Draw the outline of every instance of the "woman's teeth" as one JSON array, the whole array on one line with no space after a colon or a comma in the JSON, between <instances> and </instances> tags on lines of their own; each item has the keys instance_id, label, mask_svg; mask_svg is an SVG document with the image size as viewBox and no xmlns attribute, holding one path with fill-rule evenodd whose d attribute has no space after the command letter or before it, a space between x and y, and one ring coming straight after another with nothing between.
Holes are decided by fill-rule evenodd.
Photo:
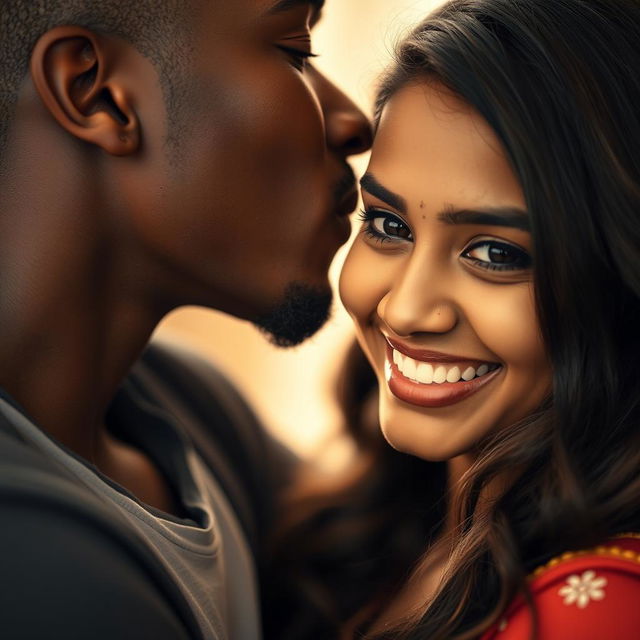
<instances>
[{"instance_id":1,"label":"woman's teeth","mask_svg":"<svg viewBox=\"0 0 640 640\"><path fill-rule=\"evenodd\" d=\"M469 381L476 377L480 377L495 369L500 365L494 364L483 364L476 368L469 366L462 370L459 366L447 366L440 364L431 364L424 362L417 361L409 357L402 354L394 349L393 352L393 361L404 376L410 379L423 384L441 384L445 382L453 383L461 381Z\"/></svg>"}]
</instances>

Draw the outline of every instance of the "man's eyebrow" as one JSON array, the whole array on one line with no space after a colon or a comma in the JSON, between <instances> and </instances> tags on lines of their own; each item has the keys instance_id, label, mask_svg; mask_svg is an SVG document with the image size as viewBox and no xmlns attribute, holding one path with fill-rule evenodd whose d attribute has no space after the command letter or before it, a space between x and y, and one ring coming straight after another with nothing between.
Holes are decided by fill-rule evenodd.
<instances>
[{"instance_id":1,"label":"man's eyebrow","mask_svg":"<svg viewBox=\"0 0 640 640\"><path fill-rule=\"evenodd\" d=\"M529 232L531 230L529 218L525 211L516 207L484 207L472 210L468 209L456 209L449 207L437 216L439 220L448 224L459 225L467 224L470 225L478 225L497 226L513 228Z\"/></svg>"},{"instance_id":2,"label":"man's eyebrow","mask_svg":"<svg viewBox=\"0 0 640 640\"><path fill-rule=\"evenodd\" d=\"M277 14L291 10L297 7L306 5L314 8L318 12L322 9L325 3L325 0L278 0L266 11L270 15Z\"/></svg>"},{"instance_id":3,"label":"man's eyebrow","mask_svg":"<svg viewBox=\"0 0 640 640\"><path fill-rule=\"evenodd\" d=\"M401 196L389 190L380 184L374 176L370 173L367 173L361 178L360 183L361 187L370 194L383 201L403 214L407 214L407 204L405 199Z\"/></svg>"}]
</instances>

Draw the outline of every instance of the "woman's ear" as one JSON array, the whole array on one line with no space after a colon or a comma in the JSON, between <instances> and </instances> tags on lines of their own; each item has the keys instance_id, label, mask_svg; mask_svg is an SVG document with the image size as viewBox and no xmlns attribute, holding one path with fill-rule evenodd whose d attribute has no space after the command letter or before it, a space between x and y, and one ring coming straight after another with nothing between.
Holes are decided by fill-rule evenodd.
<instances>
[{"instance_id":1,"label":"woman's ear","mask_svg":"<svg viewBox=\"0 0 640 640\"><path fill-rule=\"evenodd\" d=\"M98 146L111 155L124 156L136 153L140 143L140 125L132 104L131 96L121 81L126 76L119 72L117 49L98 35L80 27L64 26L51 29L40 38L33 51L30 62L31 75L36 88L45 106L61 126L74 136L84 141Z\"/></svg>"}]
</instances>

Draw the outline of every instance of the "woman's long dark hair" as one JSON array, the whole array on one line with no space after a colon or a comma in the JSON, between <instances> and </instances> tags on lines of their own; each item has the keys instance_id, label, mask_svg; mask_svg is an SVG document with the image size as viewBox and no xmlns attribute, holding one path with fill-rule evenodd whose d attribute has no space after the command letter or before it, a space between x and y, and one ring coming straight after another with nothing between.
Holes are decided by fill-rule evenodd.
<instances>
[{"instance_id":1,"label":"woman's long dark hair","mask_svg":"<svg viewBox=\"0 0 640 640\"><path fill-rule=\"evenodd\" d=\"M467 474L458 507L463 527L456 531L444 581L422 616L378 638L442 639L478 637L497 618L515 593L527 594L527 573L550 557L567 550L588 547L622 531L640 530L640 370L640 238L640 3L636 0L453 0L435 12L400 45L394 67L383 80L377 104L378 116L394 93L407 84L436 79L478 110L498 135L522 187L531 220L534 243L534 277L538 317L553 370L553 395L537 414L483 441L477 461ZM405 490L393 485L403 473L411 487L376 530L381 540L403 522L426 541L437 532L443 514L428 487L437 487L442 467L426 464L383 471L377 464L366 479L350 488L351 508L344 503L338 513L326 509L291 528L286 539L291 559L313 540L358 511L358 496L365 492L373 514L377 498ZM325 599L343 604L346 590L360 594L346 607L333 607L337 619L368 603L370 615L381 610L374 605L382 589L394 589L424 549L403 547L393 572L381 564L356 582L348 564L331 564L331 575L304 576ZM361 530L360 563L380 561L380 553ZM359 538L346 534L321 547L327 559ZM484 493L510 470L509 486L494 500L482 500ZM421 521L414 506L412 499L423 506ZM385 547L384 557L391 557L395 549Z\"/></svg>"}]
</instances>

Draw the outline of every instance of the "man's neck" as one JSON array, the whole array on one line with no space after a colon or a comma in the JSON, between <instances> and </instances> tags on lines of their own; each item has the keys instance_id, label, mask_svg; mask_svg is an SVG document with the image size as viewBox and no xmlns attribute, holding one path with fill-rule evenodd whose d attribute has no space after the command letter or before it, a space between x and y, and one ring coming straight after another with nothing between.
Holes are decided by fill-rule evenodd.
<instances>
[{"instance_id":1,"label":"man's neck","mask_svg":"<svg viewBox=\"0 0 640 640\"><path fill-rule=\"evenodd\" d=\"M0 385L26 409L32 419L43 429L75 452L92 462L99 458L102 441L98 436L104 422L104 414L120 383L146 344L155 326L155 321L139 312L124 305L103 311L101 304L94 307L84 299L67 297L65 302L51 306L44 304L35 318L13 318L13 329L0 339ZM22 330L16 329L15 323L19 323Z\"/></svg>"},{"instance_id":2,"label":"man's neck","mask_svg":"<svg viewBox=\"0 0 640 640\"><path fill-rule=\"evenodd\" d=\"M34 175L32 192L18 188L13 203L4 199L0 219L0 272L3 276L0 297L0 385L23 406L38 425L75 452L93 462L99 454L102 440L96 436L102 428L104 414L119 385L143 349L164 312L153 307L142 284L145 280L144 265L134 262L124 247L101 228L101 211L86 210L86 200L74 189L84 177L81 168L75 184L61 186L56 196L45 197L37 191L38 185L46 183L47 175Z\"/></svg>"},{"instance_id":3,"label":"man's neck","mask_svg":"<svg viewBox=\"0 0 640 640\"><path fill-rule=\"evenodd\" d=\"M123 196L121 183L137 182L141 173L131 174L131 159L116 159L98 146L85 145L52 119L30 80L26 79L12 125L10 140L3 152L3 170L0 174L0 322L0 384L26 411L40 428L129 489L163 508L170 503L160 475L142 452L134 451L109 436L105 426L105 413L122 381L145 346L160 319L172 308L166 301L167 275L150 254L141 250L130 213L138 204Z\"/></svg>"}]
</instances>

